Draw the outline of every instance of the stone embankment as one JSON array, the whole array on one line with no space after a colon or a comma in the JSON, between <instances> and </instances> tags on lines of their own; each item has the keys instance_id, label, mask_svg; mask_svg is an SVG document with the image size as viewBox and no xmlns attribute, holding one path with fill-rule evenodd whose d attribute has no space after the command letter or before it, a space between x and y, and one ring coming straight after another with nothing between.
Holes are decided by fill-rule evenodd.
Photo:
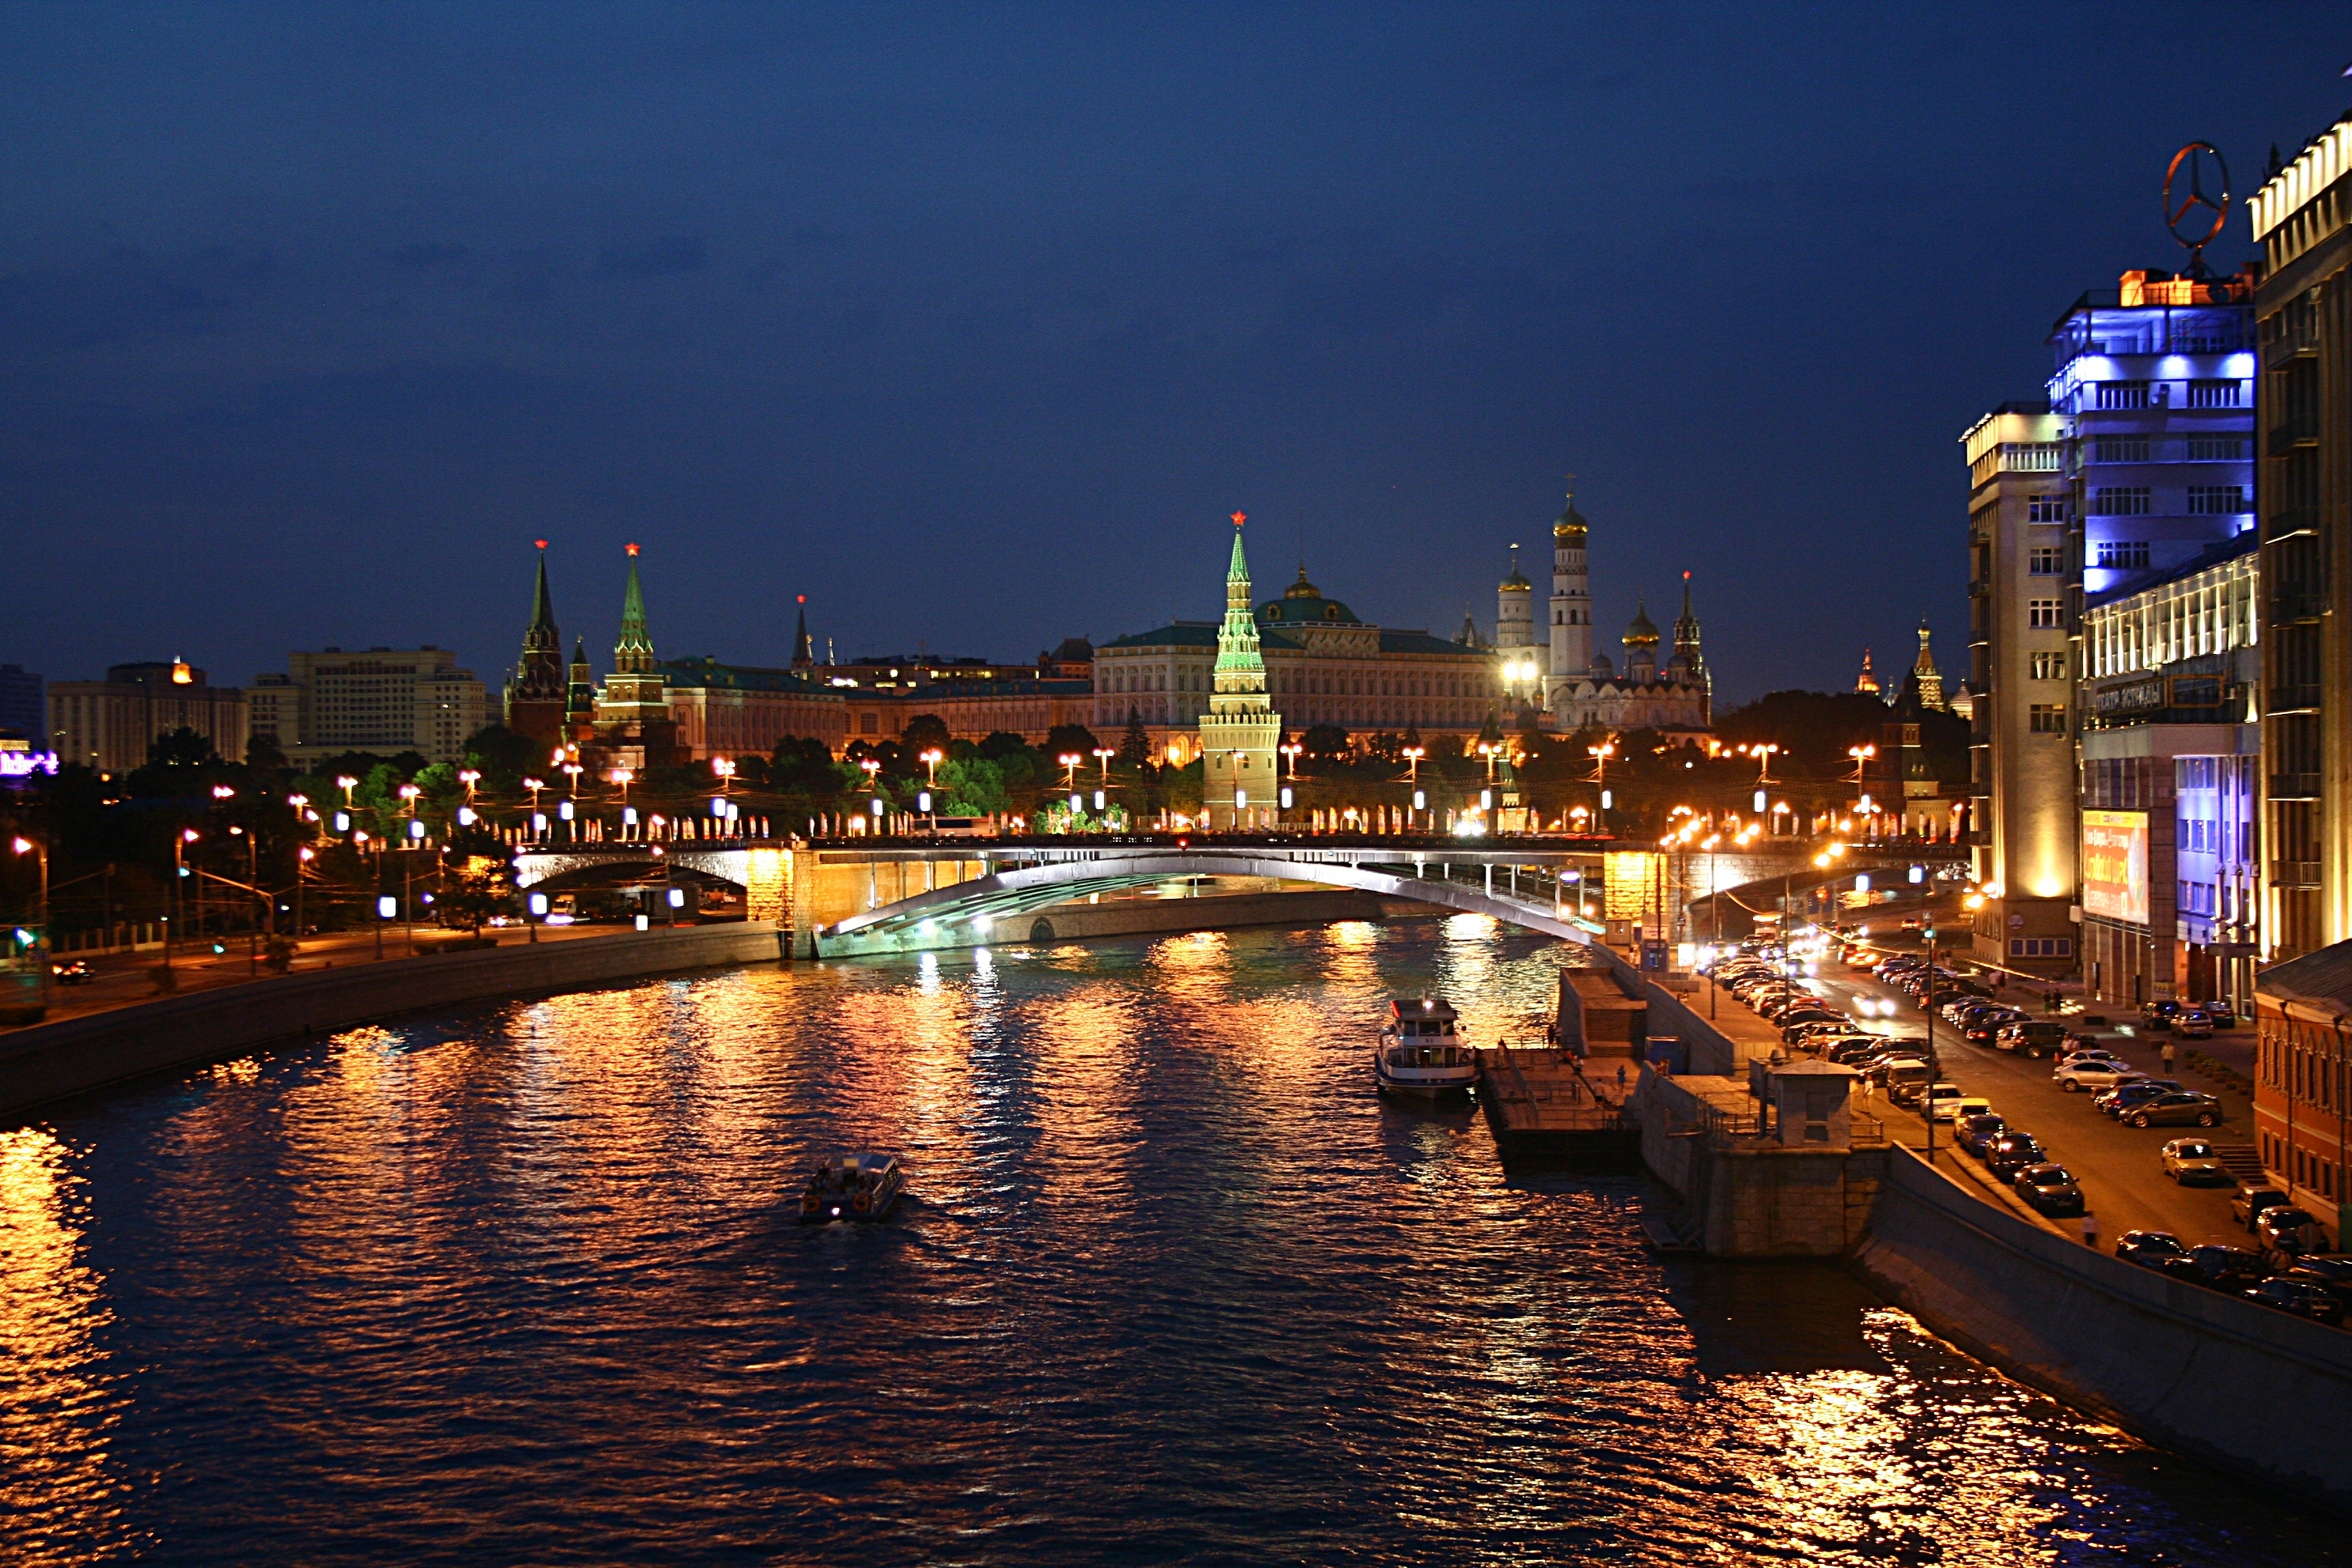
<instances>
[{"instance_id":1,"label":"stone embankment","mask_svg":"<svg viewBox=\"0 0 2352 1568\"><path fill-rule=\"evenodd\" d=\"M0 1035L0 1114L17 1116L41 1104L162 1069L233 1056L256 1047L403 1013L513 995L569 990L688 969L778 960L782 934L773 924L730 923L541 943L511 942L491 949L310 971L124 1006Z\"/></svg>"}]
</instances>

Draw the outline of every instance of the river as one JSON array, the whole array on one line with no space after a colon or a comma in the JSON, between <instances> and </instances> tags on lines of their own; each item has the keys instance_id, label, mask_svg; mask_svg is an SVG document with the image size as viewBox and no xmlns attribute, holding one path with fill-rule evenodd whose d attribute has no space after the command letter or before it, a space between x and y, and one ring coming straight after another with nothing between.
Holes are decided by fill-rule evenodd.
<instances>
[{"instance_id":1,"label":"river","mask_svg":"<svg viewBox=\"0 0 2352 1568\"><path fill-rule=\"evenodd\" d=\"M1389 1108L1368 1091L1368 1045L1384 994L1442 992L1482 1043L1547 1014L1556 962L1549 942L1465 916L709 973L419 1017L118 1091L0 1136L0 1558L14 1563L1618 1563L2316 1564L2352 1562L2325 1519L2081 1417L1945 1347L1833 1267L1663 1263L1639 1246L1637 1175L1508 1175L1473 1116ZM889 1225L803 1228L793 1221L803 1167L843 1146L902 1151L914 1195Z\"/></svg>"}]
</instances>

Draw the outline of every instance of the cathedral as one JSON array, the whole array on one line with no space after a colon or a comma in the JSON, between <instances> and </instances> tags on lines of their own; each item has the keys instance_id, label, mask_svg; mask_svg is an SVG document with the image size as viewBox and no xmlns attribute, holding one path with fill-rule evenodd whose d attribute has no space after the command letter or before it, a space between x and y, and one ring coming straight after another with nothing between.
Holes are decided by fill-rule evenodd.
<instances>
[{"instance_id":1,"label":"cathedral","mask_svg":"<svg viewBox=\"0 0 2352 1568\"><path fill-rule=\"evenodd\" d=\"M1554 567L1547 656L1541 663L1540 689L1528 691L1550 716L1553 728L1567 733L1591 724L1617 731L1647 728L1672 733L1703 732L1711 727L1711 679L1702 651L1699 624L1692 606L1689 572L1685 572L1681 612L1672 626L1672 651L1661 663L1662 635L1642 605L1622 637L1622 668L1605 653L1595 652L1587 559L1588 522L1575 508L1572 496L1554 525ZM1497 650L1535 647L1531 584L1515 564L1498 590Z\"/></svg>"}]
</instances>

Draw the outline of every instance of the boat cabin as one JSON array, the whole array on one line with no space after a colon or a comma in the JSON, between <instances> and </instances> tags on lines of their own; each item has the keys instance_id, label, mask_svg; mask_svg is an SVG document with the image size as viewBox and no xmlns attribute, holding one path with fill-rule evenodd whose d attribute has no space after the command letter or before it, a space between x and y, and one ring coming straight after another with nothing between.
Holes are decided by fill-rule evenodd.
<instances>
[{"instance_id":1,"label":"boat cabin","mask_svg":"<svg viewBox=\"0 0 2352 1568\"><path fill-rule=\"evenodd\" d=\"M1388 1028L1402 1040L1424 1040L1452 1044L1457 1037L1458 1014L1443 1000L1432 997L1392 998Z\"/></svg>"}]
</instances>

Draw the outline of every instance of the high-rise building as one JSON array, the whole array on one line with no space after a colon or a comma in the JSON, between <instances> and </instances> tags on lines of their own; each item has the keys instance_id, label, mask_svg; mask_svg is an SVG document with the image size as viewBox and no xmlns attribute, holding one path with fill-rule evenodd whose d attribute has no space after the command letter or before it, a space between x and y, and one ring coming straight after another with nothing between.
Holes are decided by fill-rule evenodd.
<instances>
[{"instance_id":1,"label":"high-rise building","mask_svg":"<svg viewBox=\"0 0 2352 1568\"><path fill-rule=\"evenodd\" d=\"M374 648L347 651L338 647L289 654L287 673L259 675L247 693L252 733L268 735L290 762L305 764L354 751L388 754L415 751L432 762L460 761L466 742L487 720L487 690L472 671L458 668L454 652L425 644L415 649Z\"/></svg>"},{"instance_id":2,"label":"high-rise building","mask_svg":"<svg viewBox=\"0 0 2352 1568\"><path fill-rule=\"evenodd\" d=\"M2253 235L2264 250L2265 273L2254 301L2261 362L2262 574L2265 584L2263 751L2267 870L2265 942L2272 958L2293 958L2352 938L2352 115L2346 116L2276 170L2251 200Z\"/></svg>"},{"instance_id":3,"label":"high-rise building","mask_svg":"<svg viewBox=\"0 0 2352 1568\"><path fill-rule=\"evenodd\" d=\"M2075 930L2069 914L2075 886L2076 838L2074 754L2065 721L2069 694L2066 615L2071 553L2064 463L2066 421L2042 402L2003 404L1982 417L1962 438L1969 472L1969 535L1971 566L1971 689L1976 695L1971 736L1971 871L1986 896L1972 935L1978 959L2024 972L2055 975L2074 968Z\"/></svg>"},{"instance_id":4,"label":"high-rise building","mask_svg":"<svg viewBox=\"0 0 2352 1568\"><path fill-rule=\"evenodd\" d=\"M2253 994L2252 941L2258 921L2260 610L2256 534L2249 531L2137 587L2086 595L2082 628L2083 678L2077 689L2081 762L2081 956L2084 980L2093 1001L2120 1005L2223 997L2250 1007Z\"/></svg>"},{"instance_id":5,"label":"high-rise building","mask_svg":"<svg viewBox=\"0 0 2352 1568\"><path fill-rule=\"evenodd\" d=\"M2086 293L2053 326L2054 367L2044 401L2001 405L1962 437L1969 468L1977 876L1989 893L1974 932L1978 958L2029 973L2059 973L2079 967L2081 850L2074 683L2083 671L2082 614L2084 596L2132 592L2179 569L2252 525L2250 279L2128 271L2116 290Z\"/></svg>"},{"instance_id":6,"label":"high-rise building","mask_svg":"<svg viewBox=\"0 0 2352 1568\"><path fill-rule=\"evenodd\" d=\"M1234 829L1256 820L1270 821L1278 804L1278 746L1284 726L1272 710L1241 531L1243 517L1237 512L1226 584L1227 607L1220 627L1208 709L1200 718L1200 743L1203 762L1202 808L1213 828Z\"/></svg>"},{"instance_id":7,"label":"high-rise building","mask_svg":"<svg viewBox=\"0 0 2352 1568\"><path fill-rule=\"evenodd\" d=\"M59 762L110 773L128 772L147 763L150 744L161 736L184 728L204 738L223 758L242 761L249 736L245 692L234 688L210 688L205 671L177 658L168 662L142 662L110 667L103 681L53 683L49 689L49 730Z\"/></svg>"},{"instance_id":8,"label":"high-rise building","mask_svg":"<svg viewBox=\"0 0 2352 1568\"><path fill-rule=\"evenodd\" d=\"M48 749L46 685L42 676L15 664L0 664L0 730L13 732L30 741L42 742L37 750Z\"/></svg>"},{"instance_id":9,"label":"high-rise building","mask_svg":"<svg viewBox=\"0 0 2352 1568\"><path fill-rule=\"evenodd\" d=\"M550 749L562 741L569 693L559 630L553 616L546 568L545 542L541 540L531 617L523 638L520 655L504 693L502 703L505 727Z\"/></svg>"}]
</instances>

